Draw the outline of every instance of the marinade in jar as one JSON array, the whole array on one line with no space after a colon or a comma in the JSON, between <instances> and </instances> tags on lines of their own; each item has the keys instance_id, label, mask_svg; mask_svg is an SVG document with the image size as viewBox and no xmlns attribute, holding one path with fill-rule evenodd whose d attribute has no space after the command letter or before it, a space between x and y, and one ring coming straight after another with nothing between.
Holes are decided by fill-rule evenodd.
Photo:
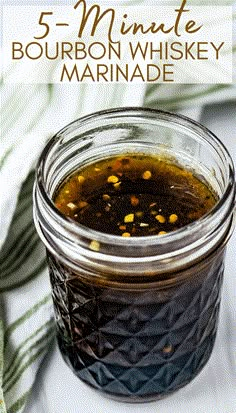
<instances>
[{"instance_id":1,"label":"marinade in jar","mask_svg":"<svg viewBox=\"0 0 236 413\"><path fill-rule=\"evenodd\" d=\"M119 400L132 401L143 401L161 397L187 384L202 368L210 356L215 338L220 299L220 289L223 271L223 249L217 249L206 259L176 273L175 278L184 277L184 282L177 282L171 286L165 285L161 288L155 285L144 288L117 282L115 286L110 284L106 274L100 274L99 278L90 276L81 268L76 271L72 270L49 252L48 257L57 325L59 345L64 358L78 377L91 386ZM191 171L152 155L136 154L125 154L97 161L81 168L70 175L59 185L54 197L55 205L63 214L82 225L97 231L123 237L161 236L190 224L208 212L217 203L217 197L212 189ZM99 252L99 243L91 239L90 249Z\"/></svg>"}]
</instances>

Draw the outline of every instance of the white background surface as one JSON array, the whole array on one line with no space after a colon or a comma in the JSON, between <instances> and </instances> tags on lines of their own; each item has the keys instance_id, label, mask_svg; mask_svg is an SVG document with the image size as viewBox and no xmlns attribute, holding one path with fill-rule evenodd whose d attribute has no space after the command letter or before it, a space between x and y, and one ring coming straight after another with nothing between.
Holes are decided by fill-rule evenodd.
<instances>
[{"instance_id":1,"label":"white background surface","mask_svg":"<svg viewBox=\"0 0 236 413\"><path fill-rule=\"evenodd\" d=\"M64 362L55 344L50 350L40 370L30 399L24 413L236 413L236 280L236 230L228 245L219 329L214 349L209 362L196 379L186 387L169 397L160 401L143 404L130 404L116 402L105 398L82 383L70 370ZM236 164L236 106L232 104L222 106L218 105L205 110L200 121L218 135L228 148Z\"/></svg>"}]
</instances>

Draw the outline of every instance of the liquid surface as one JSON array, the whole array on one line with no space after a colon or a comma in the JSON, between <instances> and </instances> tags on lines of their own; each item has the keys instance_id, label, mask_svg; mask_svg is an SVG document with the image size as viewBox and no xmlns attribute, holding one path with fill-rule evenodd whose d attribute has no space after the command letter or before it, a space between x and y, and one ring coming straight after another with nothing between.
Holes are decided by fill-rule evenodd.
<instances>
[{"instance_id":1,"label":"liquid surface","mask_svg":"<svg viewBox=\"0 0 236 413\"><path fill-rule=\"evenodd\" d=\"M191 172L154 156L130 154L106 159L89 165L72 174L61 184L54 197L55 205L62 213L83 225L94 230L125 237L155 235L163 235L187 225L203 216L214 206L217 200L212 191Z\"/></svg>"}]
</instances>

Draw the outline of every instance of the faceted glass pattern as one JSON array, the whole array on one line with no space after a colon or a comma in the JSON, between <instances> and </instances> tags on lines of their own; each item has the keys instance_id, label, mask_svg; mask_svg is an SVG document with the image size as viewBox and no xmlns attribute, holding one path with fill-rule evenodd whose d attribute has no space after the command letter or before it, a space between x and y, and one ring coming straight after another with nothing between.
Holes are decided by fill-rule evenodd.
<instances>
[{"instance_id":1,"label":"faceted glass pattern","mask_svg":"<svg viewBox=\"0 0 236 413\"><path fill-rule=\"evenodd\" d=\"M196 265L191 268L188 278L183 282L167 288L154 288L150 283L150 288L143 290L127 290L120 285L119 289L96 285L94 280L86 281L78 274L74 274L48 253L48 258L58 333L58 341L63 357L80 379L111 397L126 401L141 401L156 399L176 390L191 381L205 365L211 354L216 334L220 302L220 294L223 272L223 252L219 251L205 261L204 265Z\"/></svg>"}]
</instances>

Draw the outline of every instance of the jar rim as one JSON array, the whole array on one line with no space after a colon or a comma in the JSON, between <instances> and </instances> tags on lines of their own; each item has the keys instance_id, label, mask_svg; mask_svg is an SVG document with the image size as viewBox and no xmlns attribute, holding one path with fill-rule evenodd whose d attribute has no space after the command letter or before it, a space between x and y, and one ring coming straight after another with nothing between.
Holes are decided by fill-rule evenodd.
<instances>
[{"instance_id":1,"label":"jar rim","mask_svg":"<svg viewBox=\"0 0 236 413\"><path fill-rule=\"evenodd\" d=\"M197 231L201 228L219 212L229 195L235 190L234 173L234 167L232 159L227 149L217 136L204 126L197 122L183 115L175 114L165 111L140 107L123 107L119 108L109 109L95 112L82 117L75 120L63 128L55 135L51 138L43 150L38 162L36 175L38 187L45 202L57 220L66 226L69 231L79 236L85 236L108 244L113 243L123 246L132 245L134 246L142 241L142 245L146 245L163 243L163 239L167 242L172 240L176 242L181 239L186 235ZM217 153L219 150L224 157L228 167L228 180L227 185L221 197L210 211L197 220L173 232L166 234L161 237L157 235L151 235L140 237L134 236L127 238L105 233L91 229L80 224L68 217L64 215L57 209L47 191L43 177L45 173L46 161L47 157L54 146L66 131L89 124L98 118L123 114L127 117L134 117L138 115L142 117L148 116L164 120L170 120L188 128L193 127L198 134L201 132L205 134L203 137L208 144L212 146L217 146Z\"/></svg>"}]
</instances>

